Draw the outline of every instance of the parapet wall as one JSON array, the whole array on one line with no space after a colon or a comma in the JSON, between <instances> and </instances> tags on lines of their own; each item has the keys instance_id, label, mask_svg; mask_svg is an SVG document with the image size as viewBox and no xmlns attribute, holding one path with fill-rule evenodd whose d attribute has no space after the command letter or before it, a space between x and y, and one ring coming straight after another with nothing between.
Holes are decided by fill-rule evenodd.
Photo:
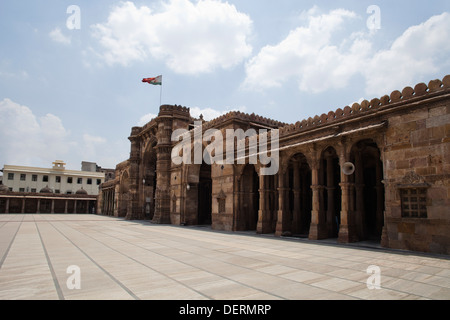
<instances>
[{"instance_id":1,"label":"parapet wall","mask_svg":"<svg viewBox=\"0 0 450 320\"><path fill-rule=\"evenodd\" d=\"M313 118L311 116L308 120L299 121L294 124L285 126L280 129L280 137L309 130L314 128L331 124L339 121L354 118L366 114L374 113L380 110L388 108L396 104L413 102L415 99L419 100L427 97L431 97L437 93L450 89L450 75L446 75L441 82L441 80L431 80L427 86L425 83L419 83L414 88L407 86L401 92L398 90L393 91L390 95L386 95L380 98L375 98L370 101L365 100L360 103L356 103L351 106L347 106L343 109L339 108L335 112L331 111L327 114L318 115Z\"/></svg>"}]
</instances>

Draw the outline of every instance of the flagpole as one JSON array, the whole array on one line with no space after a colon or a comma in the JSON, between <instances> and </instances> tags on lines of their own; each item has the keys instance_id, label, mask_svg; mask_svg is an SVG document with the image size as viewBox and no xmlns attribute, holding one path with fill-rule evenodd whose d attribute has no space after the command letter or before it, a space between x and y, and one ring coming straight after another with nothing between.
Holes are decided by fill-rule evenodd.
<instances>
[{"instance_id":1,"label":"flagpole","mask_svg":"<svg viewBox=\"0 0 450 320\"><path fill-rule=\"evenodd\" d=\"M160 107L162 104L162 84L161 82L160 95Z\"/></svg>"}]
</instances>

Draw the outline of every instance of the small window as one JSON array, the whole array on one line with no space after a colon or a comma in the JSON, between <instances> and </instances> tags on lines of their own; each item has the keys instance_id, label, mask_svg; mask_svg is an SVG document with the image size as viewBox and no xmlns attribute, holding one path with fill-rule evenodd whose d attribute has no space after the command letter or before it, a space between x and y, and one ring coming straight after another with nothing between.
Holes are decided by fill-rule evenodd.
<instances>
[{"instance_id":1,"label":"small window","mask_svg":"<svg viewBox=\"0 0 450 320\"><path fill-rule=\"evenodd\" d=\"M67 179L67 183L70 184L74 183L73 182L73 178L72 177L68 177Z\"/></svg>"},{"instance_id":2,"label":"small window","mask_svg":"<svg viewBox=\"0 0 450 320\"><path fill-rule=\"evenodd\" d=\"M92 185L92 180L93 179L89 178L88 177L87 182L88 185Z\"/></svg>"},{"instance_id":3,"label":"small window","mask_svg":"<svg viewBox=\"0 0 450 320\"><path fill-rule=\"evenodd\" d=\"M402 217L419 218L427 218L427 188L406 188L400 190L401 196L401 201Z\"/></svg>"},{"instance_id":4,"label":"small window","mask_svg":"<svg viewBox=\"0 0 450 320\"><path fill-rule=\"evenodd\" d=\"M55 192L55 194L60 194L60 190L56 189Z\"/></svg>"},{"instance_id":5,"label":"small window","mask_svg":"<svg viewBox=\"0 0 450 320\"><path fill-rule=\"evenodd\" d=\"M32 193L36 193L38 191L34 188L32 188L31 191Z\"/></svg>"},{"instance_id":6,"label":"small window","mask_svg":"<svg viewBox=\"0 0 450 320\"><path fill-rule=\"evenodd\" d=\"M25 192L25 188L19 188L19 192Z\"/></svg>"},{"instance_id":7,"label":"small window","mask_svg":"<svg viewBox=\"0 0 450 320\"><path fill-rule=\"evenodd\" d=\"M49 177L46 175L44 175L43 178L43 182L48 182L49 181Z\"/></svg>"},{"instance_id":8,"label":"small window","mask_svg":"<svg viewBox=\"0 0 450 320\"><path fill-rule=\"evenodd\" d=\"M21 174L20 177L21 182L22 181L26 181L26 174Z\"/></svg>"},{"instance_id":9,"label":"small window","mask_svg":"<svg viewBox=\"0 0 450 320\"><path fill-rule=\"evenodd\" d=\"M72 191L67 191L66 193L67 195L71 195L72 193Z\"/></svg>"},{"instance_id":10,"label":"small window","mask_svg":"<svg viewBox=\"0 0 450 320\"><path fill-rule=\"evenodd\" d=\"M60 176L56 176L56 183L61 183L61 177Z\"/></svg>"},{"instance_id":11,"label":"small window","mask_svg":"<svg viewBox=\"0 0 450 320\"><path fill-rule=\"evenodd\" d=\"M100 185L101 183L101 179L97 179L97 185Z\"/></svg>"},{"instance_id":12,"label":"small window","mask_svg":"<svg viewBox=\"0 0 450 320\"><path fill-rule=\"evenodd\" d=\"M8 173L8 180L14 180L14 173Z\"/></svg>"},{"instance_id":13,"label":"small window","mask_svg":"<svg viewBox=\"0 0 450 320\"><path fill-rule=\"evenodd\" d=\"M78 178L77 180L77 184L82 184L83 183L83 179L82 178Z\"/></svg>"},{"instance_id":14,"label":"small window","mask_svg":"<svg viewBox=\"0 0 450 320\"><path fill-rule=\"evenodd\" d=\"M38 180L38 176L36 175L32 175L32 180L33 182L37 182Z\"/></svg>"}]
</instances>

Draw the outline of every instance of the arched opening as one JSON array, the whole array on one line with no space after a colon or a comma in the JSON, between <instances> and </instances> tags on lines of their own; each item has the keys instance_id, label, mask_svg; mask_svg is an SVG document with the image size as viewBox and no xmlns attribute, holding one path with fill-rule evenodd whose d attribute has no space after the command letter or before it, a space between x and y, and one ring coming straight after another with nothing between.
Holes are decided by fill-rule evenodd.
<instances>
[{"instance_id":1,"label":"arched opening","mask_svg":"<svg viewBox=\"0 0 450 320\"><path fill-rule=\"evenodd\" d=\"M320 174L321 184L323 187L323 209L325 220L327 233L329 238L337 238L339 233L341 204L342 200L342 195L340 187L341 177L339 161L339 158L336 151L333 147L328 147L323 151L320 164Z\"/></svg>"},{"instance_id":2,"label":"arched opening","mask_svg":"<svg viewBox=\"0 0 450 320\"><path fill-rule=\"evenodd\" d=\"M143 186L142 201L144 209L144 213L145 219L152 220L154 216L155 212L155 197L157 182L157 176L156 169L157 159L155 147L156 147L156 142L152 142L145 153L143 161L144 164L143 169Z\"/></svg>"},{"instance_id":3,"label":"arched opening","mask_svg":"<svg viewBox=\"0 0 450 320\"><path fill-rule=\"evenodd\" d=\"M211 225L212 221L212 188L211 169L211 165L203 163L200 169L199 175L198 196L198 225Z\"/></svg>"},{"instance_id":4,"label":"arched opening","mask_svg":"<svg viewBox=\"0 0 450 320\"><path fill-rule=\"evenodd\" d=\"M247 164L244 169L240 181L240 218L237 227L238 231L256 231L258 222L259 200L260 195L259 192L259 177L256 170L255 165Z\"/></svg>"},{"instance_id":5,"label":"arched opening","mask_svg":"<svg viewBox=\"0 0 450 320\"><path fill-rule=\"evenodd\" d=\"M291 158L289 162L288 171L289 182L288 186L289 192L289 202L288 211L290 215L291 227L291 232L293 236L302 237L308 237L311 221L312 199L311 180L312 182L311 170L304 155L300 153Z\"/></svg>"},{"instance_id":6,"label":"arched opening","mask_svg":"<svg viewBox=\"0 0 450 320\"><path fill-rule=\"evenodd\" d=\"M383 173L382 162L380 158L380 151L376 143L370 139L360 141L353 146L351 154L351 160L355 166L355 172L353 175L353 181L355 185L354 202L353 206L355 209L354 216L357 235L359 240L370 240L381 241L382 230L384 223L384 196Z\"/></svg>"},{"instance_id":7,"label":"arched opening","mask_svg":"<svg viewBox=\"0 0 450 320\"><path fill-rule=\"evenodd\" d=\"M118 216L121 217L126 217L128 209L129 191L129 178L128 173L126 170L122 175L120 182L119 195Z\"/></svg>"}]
</instances>

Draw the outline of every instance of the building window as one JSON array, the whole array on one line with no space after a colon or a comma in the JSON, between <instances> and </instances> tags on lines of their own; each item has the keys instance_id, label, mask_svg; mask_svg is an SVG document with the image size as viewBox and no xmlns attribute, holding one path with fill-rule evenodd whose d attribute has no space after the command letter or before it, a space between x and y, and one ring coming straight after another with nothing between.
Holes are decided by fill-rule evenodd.
<instances>
[{"instance_id":1,"label":"building window","mask_svg":"<svg viewBox=\"0 0 450 320\"><path fill-rule=\"evenodd\" d=\"M92 180L93 179L89 178L88 177L87 182L88 185L92 185Z\"/></svg>"},{"instance_id":2,"label":"building window","mask_svg":"<svg viewBox=\"0 0 450 320\"><path fill-rule=\"evenodd\" d=\"M70 184L74 183L73 182L73 178L72 177L68 177L67 179L67 183Z\"/></svg>"},{"instance_id":3,"label":"building window","mask_svg":"<svg viewBox=\"0 0 450 320\"><path fill-rule=\"evenodd\" d=\"M38 191L34 188L32 188L31 191L32 193L36 193Z\"/></svg>"},{"instance_id":4,"label":"building window","mask_svg":"<svg viewBox=\"0 0 450 320\"><path fill-rule=\"evenodd\" d=\"M46 175L44 175L43 178L43 182L48 182L49 181L49 177Z\"/></svg>"},{"instance_id":5,"label":"building window","mask_svg":"<svg viewBox=\"0 0 450 320\"><path fill-rule=\"evenodd\" d=\"M61 183L61 177L60 176L56 176L56 183Z\"/></svg>"},{"instance_id":6,"label":"building window","mask_svg":"<svg viewBox=\"0 0 450 320\"><path fill-rule=\"evenodd\" d=\"M427 218L427 188L405 188L400 190L401 196L401 201L402 217L417 218Z\"/></svg>"},{"instance_id":7,"label":"building window","mask_svg":"<svg viewBox=\"0 0 450 320\"><path fill-rule=\"evenodd\" d=\"M77 181L78 184L82 184L83 183L83 179L82 178L78 178Z\"/></svg>"},{"instance_id":8,"label":"building window","mask_svg":"<svg viewBox=\"0 0 450 320\"><path fill-rule=\"evenodd\" d=\"M32 175L32 180L33 182L37 182L38 178L38 176L36 175Z\"/></svg>"},{"instance_id":9,"label":"building window","mask_svg":"<svg viewBox=\"0 0 450 320\"><path fill-rule=\"evenodd\" d=\"M67 195L71 195L72 193L72 191L67 191L66 193Z\"/></svg>"},{"instance_id":10,"label":"building window","mask_svg":"<svg viewBox=\"0 0 450 320\"><path fill-rule=\"evenodd\" d=\"M14 180L14 173L8 173L8 180Z\"/></svg>"},{"instance_id":11,"label":"building window","mask_svg":"<svg viewBox=\"0 0 450 320\"><path fill-rule=\"evenodd\" d=\"M20 177L21 182L22 181L26 181L26 174L21 174Z\"/></svg>"},{"instance_id":12,"label":"building window","mask_svg":"<svg viewBox=\"0 0 450 320\"><path fill-rule=\"evenodd\" d=\"M19 188L19 192L25 192L25 188Z\"/></svg>"},{"instance_id":13,"label":"building window","mask_svg":"<svg viewBox=\"0 0 450 320\"><path fill-rule=\"evenodd\" d=\"M100 185L101 183L101 179L97 179L97 185Z\"/></svg>"}]
</instances>

